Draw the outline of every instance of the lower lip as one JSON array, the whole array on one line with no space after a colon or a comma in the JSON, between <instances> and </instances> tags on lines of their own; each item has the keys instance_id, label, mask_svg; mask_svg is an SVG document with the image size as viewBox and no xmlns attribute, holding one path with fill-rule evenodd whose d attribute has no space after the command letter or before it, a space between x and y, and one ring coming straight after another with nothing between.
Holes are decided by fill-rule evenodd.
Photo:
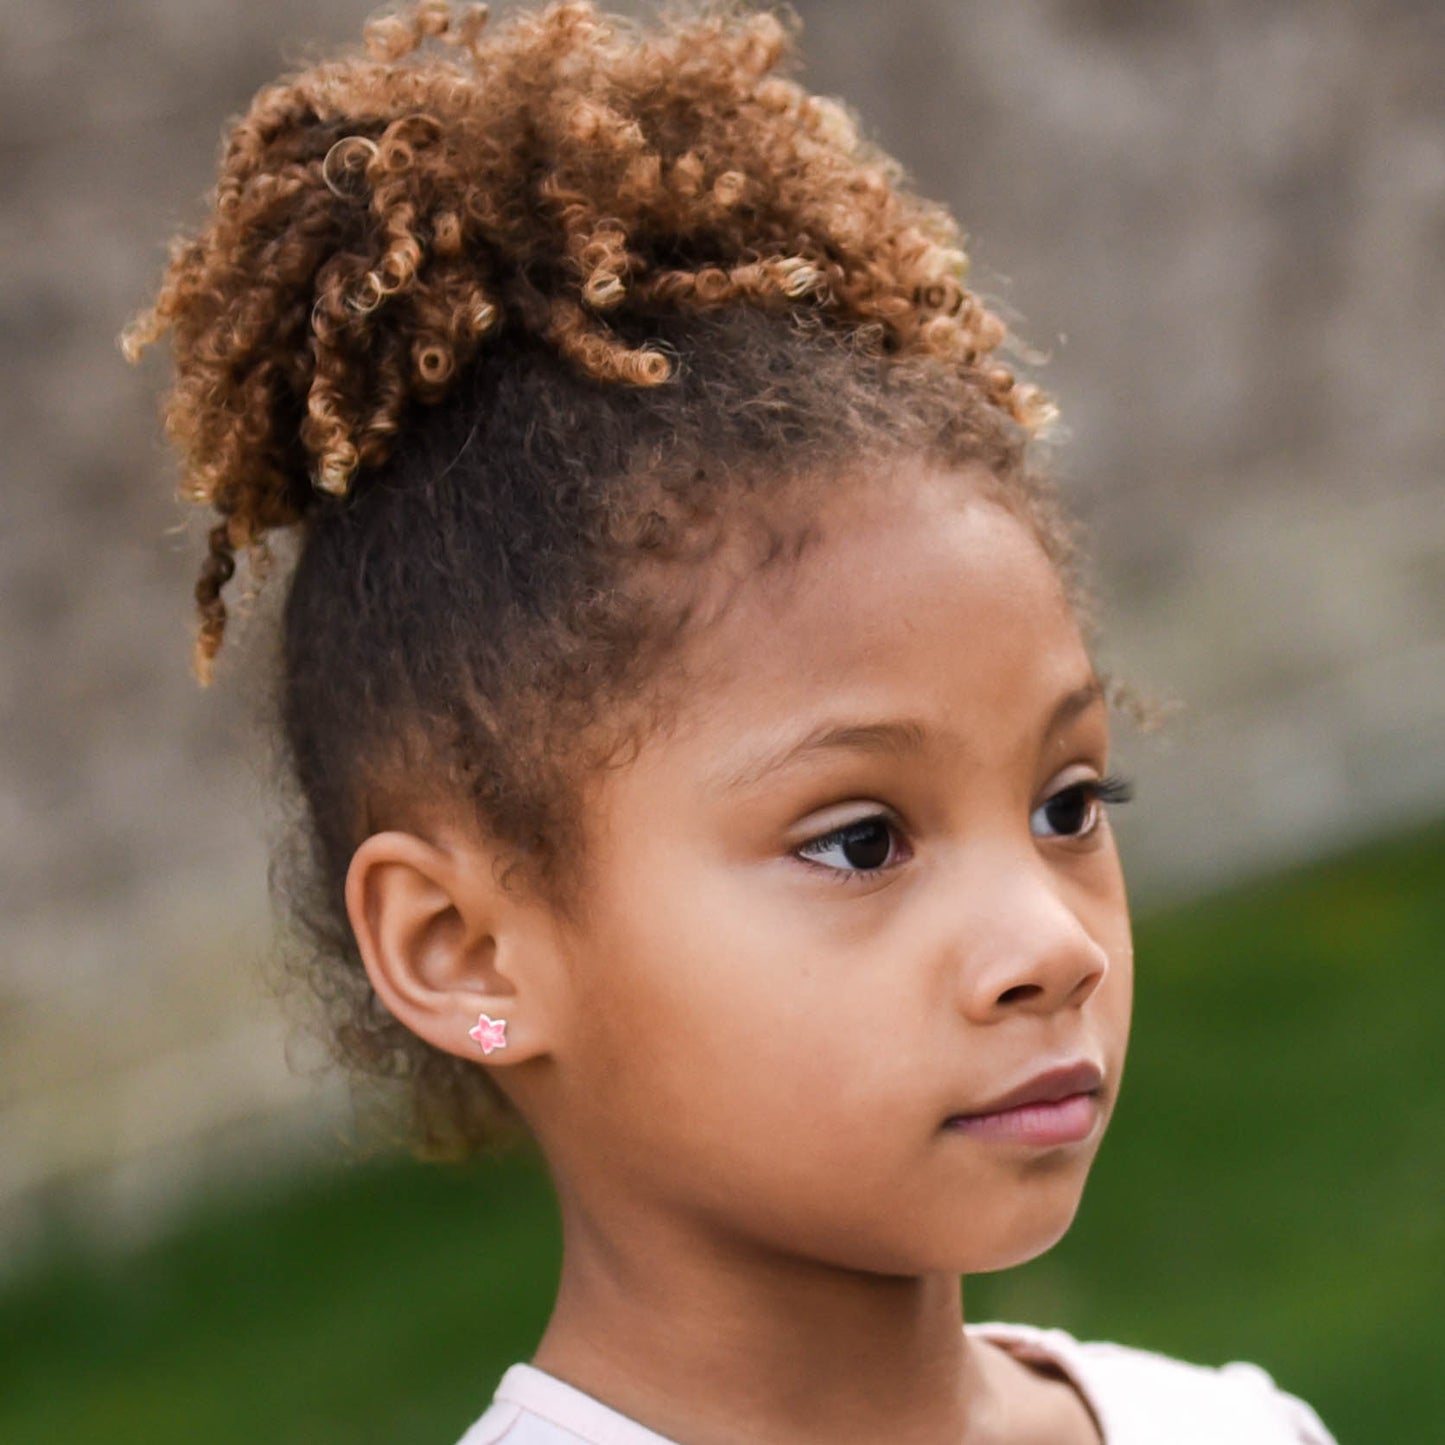
<instances>
[{"instance_id":1,"label":"lower lip","mask_svg":"<svg viewBox=\"0 0 1445 1445\"><path fill-rule=\"evenodd\" d=\"M1094 1093L1084 1092L1054 1102L1029 1104L993 1113L954 1117L944 1126L949 1130L980 1138L1040 1147L1047 1147L1081 1142L1092 1133L1098 1114L1098 1100Z\"/></svg>"}]
</instances>

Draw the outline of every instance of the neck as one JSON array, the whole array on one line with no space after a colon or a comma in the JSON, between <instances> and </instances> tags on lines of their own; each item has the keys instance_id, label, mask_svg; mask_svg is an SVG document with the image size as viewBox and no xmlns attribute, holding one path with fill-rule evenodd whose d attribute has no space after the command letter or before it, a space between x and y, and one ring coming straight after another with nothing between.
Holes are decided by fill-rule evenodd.
<instances>
[{"instance_id":1,"label":"neck","mask_svg":"<svg viewBox=\"0 0 1445 1445\"><path fill-rule=\"evenodd\" d=\"M727 1249L670 1236L666 1228L611 1232L563 1198L564 1260L556 1308L532 1362L668 1438L694 1445L747 1440L763 1445L840 1445L885 1439L905 1445L982 1439L995 1406L985 1363L964 1335L960 1280L956 1274L896 1277L835 1268L734 1244Z\"/></svg>"}]
</instances>

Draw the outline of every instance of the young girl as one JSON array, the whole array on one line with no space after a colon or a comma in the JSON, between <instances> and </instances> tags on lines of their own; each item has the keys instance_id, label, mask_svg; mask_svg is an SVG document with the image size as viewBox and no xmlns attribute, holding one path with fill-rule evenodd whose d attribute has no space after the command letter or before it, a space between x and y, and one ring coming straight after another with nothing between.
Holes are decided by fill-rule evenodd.
<instances>
[{"instance_id":1,"label":"young girl","mask_svg":"<svg viewBox=\"0 0 1445 1445\"><path fill-rule=\"evenodd\" d=\"M525 1126L545 1155L560 1200L565 1252L555 1311L531 1361L510 1369L465 1445L733 1445L1328 1442L1317 1416L1249 1364L1211 1370L1030 1326L963 1325L960 1277L1036 1257L1067 1230L1120 1087L1130 1015L1132 954L1124 888L1105 809L1127 790L1108 770L1108 690L1091 661L1069 527L1025 453L1050 408L998 358L1004 328L966 288L956 226L857 135L846 112L779 74L789 38L777 19L728 7L681 12L643 29L566 2L486 28L484 13L429 1L368 26L366 52L315 65L263 91L230 133L209 224L177 247L156 307L125 338L130 355L170 330L179 374L166 414L192 496L218 511L199 585L198 670L210 674L238 553L261 570L278 531L297 536L277 668L283 732L309 823L308 906L339 1043L355 1063L407 1080L423 1139L475 1148Z\"/></svg>"}]
</instances>

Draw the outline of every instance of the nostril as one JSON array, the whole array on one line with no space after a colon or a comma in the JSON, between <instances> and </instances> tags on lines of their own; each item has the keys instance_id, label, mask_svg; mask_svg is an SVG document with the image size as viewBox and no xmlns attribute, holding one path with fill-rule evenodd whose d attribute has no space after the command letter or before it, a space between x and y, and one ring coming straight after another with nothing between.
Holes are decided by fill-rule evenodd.
<instances>
[{"instance_id":1,"label":"nostril","mask_svg":"<svg viewBox=\"0 0 1445 1445\"><path fill-rule=\"evenodd\" d=\"M1016 1002L1036 997L1043 992L1042 986L1035 984L1021 984L1006 989L999 996L999 1002L1005 1004Z\"/></svg>"}]
</instances>

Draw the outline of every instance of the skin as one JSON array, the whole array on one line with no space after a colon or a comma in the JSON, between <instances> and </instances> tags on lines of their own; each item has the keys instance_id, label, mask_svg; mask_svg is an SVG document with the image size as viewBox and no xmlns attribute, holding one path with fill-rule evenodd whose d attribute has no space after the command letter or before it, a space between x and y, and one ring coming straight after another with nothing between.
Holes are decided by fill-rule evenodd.
<instances>
[{"instance_id":1,"label":"skin","mask_svg":"<svg viewBox=\"0 0 1445 1445\"><path fill-rule=\"evenodd\" d=\"M508 1019L508 1044L486 1060L536 1133L559 1189L565 1254L557 1306L533 1362L674 1440L697 1444L1095 1442L1098 1430L1073 1388L964 1333L960 1276L1008 1267L1044 1252L1068 1229L1118 1091L1130 1022L1132 951L1122 871L1104 809L1044 805L1108 770L1107 710L1070 606L1043 550L987 482L904 459L828 496L797 562L751 575L743 557L716 573L718 605L679 658L682 705L628 762L595 778L587 799L588 870L583 906L565 919L502 884L487 844L453 823L372 836L357 850L347 900L370 975L385 1004L422 1037L463 1056L479 1010ZM1052 1066L1083 1059L1103 1069L1095 1126L1084 1142L1048 1147L984 1139L944 1127ZM762 771L767 761L821 727L912 724L913 736L854 733ZM825 837L842 826L882 816L872 852Z\"/></svg>"}]
</instances>

